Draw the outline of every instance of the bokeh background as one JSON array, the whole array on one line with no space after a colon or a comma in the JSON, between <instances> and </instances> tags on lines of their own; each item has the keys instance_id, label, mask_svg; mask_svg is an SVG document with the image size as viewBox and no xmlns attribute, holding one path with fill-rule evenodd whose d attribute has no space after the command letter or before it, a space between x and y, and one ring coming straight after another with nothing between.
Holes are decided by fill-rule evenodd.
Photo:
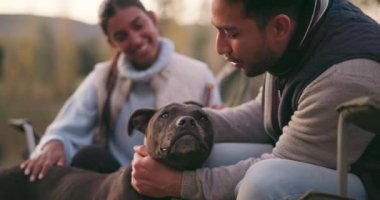
<instances>
[{"instance_id":1,"label":"bokeh background","mask_svg":"<svg viewBox=\"0 0 380 200\"><path fill-rule=\"evenodd\" d=\"M52 121L64 102L72 93L87 73L91 71L95 63L108 59L111 52L101 31L97 24L97 13L101 0L0 0L0 168L20 163L23 159L21 155L25 152L26 148L25 136L9 126L8 121L12 118L26 118L30 119L37 132L41 135L48 124ZM148 9L155 11L159 18L162 35L171 39L175 42L177 51L208 63L214 74L219 77L232 71L230 67L224 68L225 64L221 56L217 55L214 48L216 31L210 24L210 0L142 0ZM231 107L251 98L256 92L261 83L260 77L248 81L240 72L235 72L232 76L222 81L220 86L223 91L223 96L227 105ZM362 8L365 12L380 23L380 0L350 0L355 4ZM233 90L229 89L232 84L236 85Z\"/></svg>"}]
</instances>

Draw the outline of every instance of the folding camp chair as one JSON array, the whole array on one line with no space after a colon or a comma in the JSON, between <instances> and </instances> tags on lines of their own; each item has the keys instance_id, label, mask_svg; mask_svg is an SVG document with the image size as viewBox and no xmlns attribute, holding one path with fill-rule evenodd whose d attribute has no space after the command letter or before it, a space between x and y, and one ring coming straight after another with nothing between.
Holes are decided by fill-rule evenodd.
<instances>
[{"instance_id":1,"label":"folding camp chair","mask_svg":"<svg viewBox=\"0 0 380 200\"><path fill-rule=\"evenodd\" d=\"M40 138L35 131L31 123L28 119L20 118L13 118L15 119L10 119L8 122L12 127L18 130L22 133L25 134L25 138L27 143L27 155L23 155L24 160L25 159L29 157L31 155L35 148Z\"/></svg>"},{"instance_id":2,"label":"folding camp chair","mask_svg":"<svg viewBox=\"0 0 380 200\"><path fill-rule=\"evenodd\" d=\"M351 199L347 197L347 177L348 173L347 154L347 147L346 145L349 139L346 133L349 125L352 124L361 128L367 131L372 132L376 134L380 134L380 99L373 97L360 97L349 101L342 104L337 107L337 111L339 112L338 133L338 153L337 160L338 182L338 188L337 195L326 194L315 191L310 191L305 194L300 200L337 200Z\"/></svg>"}]
</instances>

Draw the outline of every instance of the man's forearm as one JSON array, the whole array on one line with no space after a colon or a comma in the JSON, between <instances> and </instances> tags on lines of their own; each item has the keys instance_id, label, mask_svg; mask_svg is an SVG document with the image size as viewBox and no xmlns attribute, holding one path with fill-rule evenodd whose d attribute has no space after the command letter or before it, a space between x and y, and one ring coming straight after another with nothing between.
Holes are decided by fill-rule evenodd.
<instances>
[{"instance_id":1,"label":"man's forearm","mask_svg":"<svg viewBox=\"0 0 380 200\"><path fill-rule=\"evenodd\" d=\"M195 171L185 171L183 174L181 192L181 198L186 199L196 199L198 200L207 199L230 200L235 199L234 191L236 186L243 177L247 170L253 163L257 162L262 159L256 158L251 158L240 162L234 165L214 168L205 168L199 169Z\"/></svg>"}]
</instances>

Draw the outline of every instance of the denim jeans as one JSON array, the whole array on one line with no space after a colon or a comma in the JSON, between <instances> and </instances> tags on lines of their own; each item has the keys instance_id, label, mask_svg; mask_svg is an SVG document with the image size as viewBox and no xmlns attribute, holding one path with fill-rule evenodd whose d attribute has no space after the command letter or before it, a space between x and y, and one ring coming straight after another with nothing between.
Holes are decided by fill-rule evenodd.
<instances>
[{"instance_id":1,"label":"denim jeans","mask_svg":"<svg viewBox=\"0 0 380 200\"><path fill-rule=\"evenodd\" d=\"M336 194L337 188L337 171L332 169L295 161L282 159L270 159L260 161L252 165L248 170L245 176L236 187L235 194L238 200L295 200L299 198L309 190L313 190L325 193ZM229 164L234 164L240 160L252 157L259 157L262 153L271 151L272 147L268 145L248 143L221 143L216 144L205 166L211 167ZM366 195L364 187L360 179L355 174L348 174L348 196L357 200L366 200Z\"/></svg>"},{"instance_id":2,"label":"denim jeans","mask_svg":"<svg viewBox=\"0 0 380 200\"><path fill-rule=\"evenodd\" d=\"M271 152L273 147L272 145L266 144L241 143L216 143L213 148L207 160L204 165L211 168L214 167L226 165L231 165L251 157L259 157L261 154Z\"/></svg>"}]
</instances>

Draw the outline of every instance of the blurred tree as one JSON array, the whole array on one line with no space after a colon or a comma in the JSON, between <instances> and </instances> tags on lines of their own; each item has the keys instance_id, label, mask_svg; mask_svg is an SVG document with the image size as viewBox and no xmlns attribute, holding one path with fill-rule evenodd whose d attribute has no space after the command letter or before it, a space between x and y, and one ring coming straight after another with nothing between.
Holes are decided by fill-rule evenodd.
<instances>
[{"instance_id":1,"label":"blurred tree","mask_svg":"<svg viewBox=\"0 0 380 200\"><path fill-rule=\"evenodd\" d=\"M203 0L201 6L200 14L198 17L199 25L195 24L192 26L198 26L191 39L192 41L190 45L192 55L197 58L203 61L207 62L211 64L212 63L207 61L209 61L209 55L207 51L211 45L209 44L213 44L214 40L213 35L210 35L210 30L211 26L209 24L205 25L201 25L201 22L208 21L210 20L209 14L210 6L208 1L207 0ZM215 66L211 66L212 69L215 73Z\"/></svg>"},{"instance_id":2,"label":"blurred tree","mask_svg":"<svg viewBox=\"0 0 380 200\"><path fill-rule=\"evenodd\" d=\"M156 2L158 9L159 23L161 34L165 37L170 38L175 43L176 51L187 54L189 53L189 41L185 38L188 38L186 33L184 30L183 26L180 26L175 18L181 13L183 1L167 0L160 0Z\"/></svg>"},{"instance_id":3,"label":"blurred tree","mask_svg":"<svg viewBox=\"0 0 380 200\"><path fill-rule=\"evenodd\" d=\"M72 92L76 88L77 79L76 75L79 70L78 64L78 60L77 47L73 38L70 22L67 18L60 18L58 22L58 26L55 33L57 42L56 42L54 47L55 51L54 52L56 64L56 68L54 72L54 81L53 83L55 87L55 97L58 99L66 99Z\"/></svg>"},{"instance_id":4,"label":"blurred tree","mask_svg":"<svg viewBox=\"0 0 380 200\"><path fill-rule=\"evenodd\" d=\"M363 5L369 5L373 3L377 3L380 4L380 0L349 0L356 4L360 6Z\"/></svg>"},{"instance_id":5,"label":"blurred tree","mask_svg":"<svg viewBox=\"0 0 380 200\"><path fill-rule=\"evenodd\" d=\"M175 11L174 6L174 4L172 4L176 1L170 0L159 0L158 7L158 15L159 15L161 19L165 19L172 18L174 14L173 12Z\"/></svg>"},{"instance_id":6,"label":"blurred tree","mask_svg":"<svg viewBox=\"0 0 380 200\"><path fill-rule=\"evenodd\" d=\"M105 57L100 50L103 49L103 48L99 42L94 38L95 39L88 40L79 44L78 43L78 47L79 71L78 72L80 76L84 77L85 76L93 69L94 65L98 62L106 59Z\"/></svg>"},{"instance_id":7,"label":"blurred tree","mask_svg":"<svg viewBox=\"0 0 380 200\"><path fill-rule=\"evenodd\" d=\"M37 50L37 57L39 58L37 61L38 70L37 71L37 81L41 82L42 83L48 83L54 80L53 74L54 68L56 64L54 57L54 47L56 42L54 36L54 34L52 30L47 21L41 21L38 28L37 27L39 33L37 37L36 36Z\"/></svg>"},{"instance_id":8,"label":"blurred tree","mask_svg":"<svg viewBox=\"0 0 380 200\"><path fill-rule=\"evenodd\" d=\"M79 61L79 73L81 76L85 76L86 75L92 70L96 60L96 52L92 51L97 47L94 48L95 44L90 41L90 42L83 43L78 46L78 55L80 60Z\"/></svg>"},{"instance_id":9,"label":"blurred tree","mask_svg":"<svg viewBox=\"0 0 380 200\"><path fill-rule=\"evenodd\" d=\"M4 65L3 63L5 51L4 52L4 48L0 43L0 82L2 79Z\"/></svg>"},{"instance_id":10,"label":"blurred tree","mask_svg":"<svg viewBox=\"0 0 380 200\"><path fill-rule=\"evenodd\" d=\"M200 30L196 32L194 38L193 37L194 42L192 42L191 48L193 56L201 60L206 61L207 59L207 55L205 52L206 48L207 50L207 46L209 39L209 35L204 31L207 31L201 28L203 27L200 27Z\"/></svg>"},{"instance_id":11,"label":"blurred tree","mask_svg":"<svg viewBox=\"0 0 380 200\"><path fill-rule=\"evenodd\" d=\"M172 4L176 1L170 0L158 0L160 1L156 2L158 7L158 11L157 15L159 16L160 24L160 29L163 33L167 32L167 30L171 25L172 21L174 18L173 16L176 9L174 8L174 4Z\"/></svg>"},{"instance_id":12,"label":"blurred tree","mask_svg":"<svg viewBox=\"0 0 380 200\"><path fill-rule=\"evenodd\" d=\"M38 58L36 56L36 43L30 38L25 39L21 39L17 40L9 41L7 48L7 56L5 59L5 65L7 66L4 73L4 83L6 84L5 91L10 95L8 96L10 103L14 103L15 99L20 100L24 99L26 95L30 95L29 98L31 98L33 94L34 85L36 84L35 79L36 75L37 63Z\"/></svg>"}]
</instances>

